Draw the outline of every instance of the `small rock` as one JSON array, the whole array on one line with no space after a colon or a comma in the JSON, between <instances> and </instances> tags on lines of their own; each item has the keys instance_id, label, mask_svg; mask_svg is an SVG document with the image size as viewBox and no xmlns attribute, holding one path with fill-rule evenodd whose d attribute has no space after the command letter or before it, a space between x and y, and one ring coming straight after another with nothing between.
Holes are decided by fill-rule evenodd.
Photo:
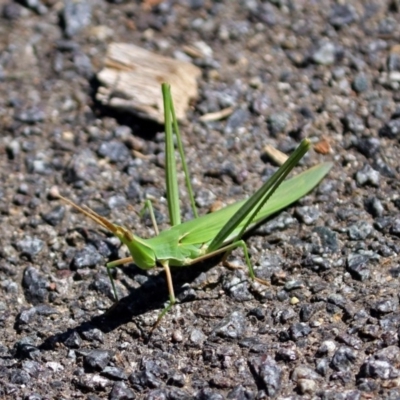
<instances>
[{"instance_id":1,"label":"small rock","mask_svg":"<svg viewBox=\"0 0 400 400\"><path fill-rule=\"evenodd\" d=\"M393 301L388 299L389 300L382 300L377 302L371 306L371 311L377 314L381 315L393 312L396 310L396 306Z\"/></svg>"},{"instance_id":2,"label":"small rock","mask_svg":"<svg viewBox=\"0 0 400 400\"><path fill-rule=\"evenodd\" d=\"M387 137L391 139L392 139L396 138L400 136L400 118L396 118L386 123L379 131L379 135L382 137Z\"/></svg>"},{"instance_id":3,"label":"small rock","mask_svg":"<svg viewBox=\"0 0 400 400\"><path fill-rule=\"evenodd\" d=\"M95 247L90 245L76 252L74 257L72 261L72 265L76 271L78 269L94 267L99 264L103 263L103 257L99 253Z\"/></svg>"},{"instance_id":4,"label":"small rock","mask_svg":"<svg viewBox=\"0 0 400 400\"><path fill-rule=\"evenodd\" d=\"M197 191L195 199L196 203L197 206L201 208L206 207L210 207L214 202L216 198L216 197L214 193L207 189L201 189Z\"/></svg>"},{"instance_id":5,"label":"small rock","mask_svg":"<svg viewBox=\"0 0 400 400\"><path fill-rule=\"evenodd\" d=\"M46 115L42 109L36 108L33 107L28 109L22 110L15 114L14 118L19 121L28 124L32 125L44 121L46 117Z\"/></svg>"},{"instance_id":6,"label":"small rock","mask_svg":"<svg viewBox=\"0 0 400 400\"><path fill-rule=\"evenodd\" d=\"M35 305L46 302L48 297L48 293L49 281L45 278L33 267L29 267L25 269L23 277L22 285L24 289L25 296L27 301Z\"/></svg>"},{"instance_id":7,"label":"small rock","mask_svg":"<svg viewBox=\"0 0 400 400\"><path fill-rule=\"evenodd\" d=\"M11 372L9 379L10 383L17 385L26 385L31 379L28 373L18 368Z\"/></svg>"},{"instance_id":8,"label":"small rock","mask_svg":"<svg viewBox=\"0 0 400 400\"><path fill-rule=\"evenodd\" d=\"M309 367L302 365L296 367L293 371L291 375L291 379L296 382L300 380L305 379L316 380L320 378L320 377L314 370Z\"/></svg>"},{"instance_id":9,"label":"small rock","mask_svg":"<svg viewBox=\"0 0 400 400\"><path fill-rule=\"evenodd\" d=\"M93 77L94 73L92 64L90 59L85 53L78 51L76 51L73 56L73 61L75 68L79 75L83 76L87 79L91 79Z\"/></svg>"},{"instance_id":10,"label":"small rock","mask_svg":"<svg viewBox=\"0 0 400 400\"><path fill-rule=\"evenodd\" d=\"M1 15L5 19L11 21L17 20L20 17L21 13L21 5L20 5L16 3L7 3L9 4L4 4Z\"/></svg>"},{"instance_id":11,"label":"small rock","mask_svg":"<svg viewBox=\"0 0 400 400\"><path fill-rule=\"evenodd\" d=\"M373 158L380 150L380 142L378 138L362 138L357 141L357 142L356 146L359 151L368 158Z\"/></svg>"},{"instance_id":12,"label":"small rock","mask_svg":"<svg viewBox=\"0 0 400 400\"><path fill-rule=\"evenodd\" d=\"M336 54L336 50L335 45L331 42L324 42L312 55L312 59L315 63L323 65L331 65L335 62Z\"/></svg>"},{"instance_id":13,"label":"small rock","mask_svg":"<svg viewBox=\"0 0 400 400\"><path fill-rule=\"evenodd\" d=\"M95 374L86 374L81 377L77 383L78 387L85 391L93 391L91 392L103 391L108 387L110 386L110 381L107 379L99 375ZM116 384L119 383L123 383L121 382L116 382Z\"/></svg>"},{"instance_id":14,"label":"small rock","mask_svg":"<svg viewBox=\"0 0 400 400\"><path fill-rule=\"evenodd\" d=\"M365 207L368 212L374 217L382 217L382 216L384 212L384 208L381 202L378 198L374 197L365 200Z\"/></svg>"},{"instance_id":15,"label":"small rock","mask_svg":"<svg viewBox=\"0 0 400 400\"><path fill-rule=\"evenodd\" d=\"M297 323L290 326L289 331L290 338L294 341L296 341L304 337L308 336L311 332L311 328L305 323Z\"/></svg>"},{"instance_id":16,"label":"small rock","mask_svg":"<svg viewBox=\"0 0 400 400\"><path fill-rule=\"evenodd\" d=\"M64 0L64 8L61 14L63 25L64 34L68 37L75 36L77 33L90 24L92 14L91 3L86 1L80 0L76 1L70 0Z\"/></svg>"},{"instance_id":17,"label":"small rock","mask_svg":"<svg viewBox=\"0 0 400 400\"><path fill-rule=\"evenodd\" d=\"M291 361L289 362L295 361L298 359L298 355L295 349L293 348L282 348L278 350L276 354L276 360Z\"/></svg>"},{"instance_id":18,"label":"small rock","mask_svg":"<svg viewBox=\"0 0 400 400\"><path fill-rule=\"evenodd\" d=\"M267 395L271 397L276 397L279 393L281 389L282 377L282 371L280 367L276 361L272 357L268 356L260 356L250 360L250 366L254 372L254 373L264 384Z\"/></svg>"},{"instance_id":19,"label":"small rock","mask_svg":"<svg viewBox=\"0 0 400 400\"><path fill-rule=\"evenodd\" d=\"M93 350L85 356L83 361L84 363L84 367L89 371L101 371L106 367L109 362L111 358L111 355L109 351L96 349L98 350Z\"/></svg>"},{"instance_id":20,"label":"small rock","mask_svg":"<svg viewBox=\"0 0 400 400\"><path fill-rule=\"evenodd\" d=\"M360 371L360 376L368 378L368 377L375 378L384 379L384 380L397 378L400 374L398 369L391 365L388 361L378 360L368 360L361 366Z\"/></svg>"},{"instance_id":21,"label":"small rock","mask_svg":"<svg viewBox=\"0 0 400 400\"><path fill-rule=\"evenodd\" d=\"M365 129L365 124L363 120L358 115L352 114L348 113L350 114L346 114L342 121L345 128L347 130L353 133L363 133Z\"/></svg>"},{"instance_id":22,"label":"small rock","mask_svg":"<svg viewBox=\"0 0 400 400\"><path fill-rule=\"evenodd\" d=\"M315 392L317 388L317 384L314 380L308 379L299 379L298 382L297 387L300 393L303 394L311 394Z\"/></svg>"},{"instance_id":23,"label":"small rock","mask_svg":"<svg viewBox=\"0 0 400 400\"><path fill-rule=\"evenodd\" d=\"M63 336L63 342L66 347L75 349L80 348L82 341L78 333L74 330L70 330L65 334Z\"/></svg>"},{"instance_id":24,"label":"small rock","mask_svg":"<svg viewBox=\"0 0 400 400\"><path fill-rule=\"evenodd\" d=\"M198 345L201 345L206 339L207 338L201 330L194 328L191 332L189 338L191 343Z\"/></svg>"},{"instance_id":25,"label":"small rock","mask_svg":"<svg viewBox=\"0 0 400 400\"><path fill-rule=\"evenodd\" d=\"M351 349L351 348L343 346L342 346L337 349L332 358L331 363L331 367L336 370L339 371L348 371L352 368L354 363L356 360L356 352Z\"/></svg>"},{"instance_id":26,"label":"small rock","mask_svg":"<svg viewBox=\"0 0 400 400\"><path fill-rule=\"evenodd\" d=\"M318 236L320 240L320 244L323 249L323 252L334 253L338 252L339 250L339 243L337 235L338 234L327 227L323 226L320 226L313 229L313 233L314 231Z\"/></svg>"},{"instance_id":27,"label":"small rock","mask_svg":"<svg viewBox=\"0 0 400 400\"><path fill-rule=\"evenodd\" d=\"M354 90L358 93L361 93L367 91L369 87L369 81L367 77L364 73L361 73L357 74L353 81L352 86Z\"/></svg>"},{"instance_id":28,"label":"small rock","mask_svg":"<svg viewBox=\"0 0 400 400\"><path fill-rule=\"evenodd\" d=\"M135 394L125 383L121 382L116 382L113 387L110 393L109 398L111 400L132 400L136 398Z\"/></svg>"},{"instance_id":29,"label":"small rock","mask_svg":"<svg viewBox=\"0 0 400 400\"><path fill-rule=\"evenodd\" d=\"M129 378L128 377L122 369L115 367L110 366L106 366L101 372L101 374L111 379L116 380L126 380Z\"/></svg>"},{"instance_id":30,"label":"small rock","mask_svg":"<svg viewBox=\"0 0 400 400\"><path fill-rule=\"evenodd\" d=\"M41 214L42 219L49 224L53 226L57 226L63 219L65 215L65 207L63 206L55 206L50 212L43 214Z\"/></svg>"},{"instance_id":31,"label":"small rock","mask_svg":"<svg viewBox=\"0 0 400 400\"><path fill-rule=\"evenodd\" d=\"M369 184L376 187L379 187L380 179L380 173L367 164L365 164L362 170L359 170L356 174L356 180L359 185L363 186L367 184Z\"/></svg>"},{"instance_id":32,"label":"small rock","mask_svg":"<svg viewBox=\"0 0 400 400\"><path fill-rule=\"evenodd\" d=\"M289 114L285 112L280 112L282 113L274 113L269 116L267 120L267 124L270 134L275 137L280 133L285 131L286 128L289 123L290 118Z\"/></svg>"},{"instance_id":33,"label":"small rock","mask_svg":"<svg viewBox=\"0 0 400 400\"><path fill-rule=\"evenodd\" d=\"M361 281L364 281L368 279L370 275L370 271L368 265L369 258L368 256L355 253L351 253L347 258L347 269L354 278Z\"/></svg>"},{"instance_id":34,"label":"small rock","mask_svg":"<svg viewBox=\"0 0 400 400\"><path fill-rule=\"evenodd\" d=\"M326 358L321 358L323 359L319 359L316 363L316 367L315 368L316 372L322 376L326 376L328 374L329 366L329 360Z\"/></svg>"},{"instance_id":35,"label":"small rock","mask_svg":"<svg viewBox=\"0 0 400 400\"><path fill-rule=\"evenodd\" d=\"M299 317L301 322L305 322L309 321L316 311L315 306L312 304L305 304L301 306Z\"/></svg>"},{"instance_id":36,"label":"small rock","mask_svg":"<svg viewBox=\"0 0 400 400\"><path fill-rule=\"evenodd\" d=\"M338 28L348 25L357 20L358 16L355 8L351 5L343 3L344 4L337 4L333 5L329 17L329 22L333 27Z\"/></svg>"},{"instance_id":37,"label":"small rock","mask_svg":"<svg viewBox=\"0 0 400 400\"><path fill-rule=\"evenodd\" d=\"M318 219L320 215L320 213L317 207L315 206L305 206L301 207L297 207L296 210L296 214L300 219L303 222L307 225L311 225L315 223Z\"/></svg>"},{"instance_id":38,"label":"small rock","mask_svg":"<svg viewBox=\"0 0 400 400\"><path fill-rule=\"evenodd\" d=\"M9 159L13 160L17 158L20 153L21 147L18 141L17 140L13 140L8 143L7 144L6 149Z\"/></svg>"},{"instance_id":39,"label":"small rock","mask_svg":"<svg viewBox=\"0 0 400 400\"><path fill-rule=\"evenodd\" d=\"M238 311L234 311L222 320L213 330L213 334L220 337L230 339L240 339L243 335L245 330L246 324L246 320L244 314Z\"/></svg>"},{"instance_id":40,"label":"small rock","mask_svg":"<svg viewBox=\"0 0 400 400\"><path fill-rule=\"evenodd\" d=\"M400 54L393 52L389 54L387 60L387 67L389 71L400 71Z\"/></svg>"},{"instance_id":41,"label":"small rock","mask_svg":"<svg viewBox=\"0 0 400 400\"><path fill-rule=\"evenodd\" d=\"M101 144L98 150L98 154L102 157L107 158L114 163L124 162L128 162L130 156L130 152L125 144L118 141L112 141L108 142L105 142Z\"/></svg>"},{"instance_id":42,"label":"small rock","mask_svg":"<svg viewBox=\"0 0 400 400\"><path fill-rule=\"evenodd\" d=\"M350 239L353 240L364 240L372 233L373 229L372 225L365 221L360 221L355 224L351 225L348 229L348 234Z\"/></svg>"},{"instance_id":43,"label":"small rock","mask_svg":"<svg viewBox=\"0 0 400 400\"><path fill-rule=\"evenodd\" d=\"M37 238L29 236L25 236L25 238L17 242L16 245L17 249L21 252L21 255L27 256L30 261L33 261L36 255L40 253L43 249L45 245L43 241Z\"/></svg>"},{"instance_id":44,"label":"small rock","mask_svg":"<svg viewBox=\"0 0 400 400\"><path fill-rule=\"evenodd\" d=\"M227 134L235 133L240 128L244 126L250 117L250 113L245 109L240 108L236 110L229 116L224 131Z\"/></svg>"}]
</instances>

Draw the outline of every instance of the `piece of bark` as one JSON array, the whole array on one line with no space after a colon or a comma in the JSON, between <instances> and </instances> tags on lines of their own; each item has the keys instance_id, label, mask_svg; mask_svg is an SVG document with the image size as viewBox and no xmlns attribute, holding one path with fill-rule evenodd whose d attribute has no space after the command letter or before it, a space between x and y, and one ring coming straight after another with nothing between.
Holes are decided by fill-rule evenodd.
<instances>
[{"instance_id":1,"label":"piece of bark","mask_svg":"<svg viewBox=\"0 0 400 400\"><path fill-rule=\"evenodd\" d=\"M132 44L122 43L111 43L108 48L105 60L105 67L96 75L101 84L95 98L104 105L135 114L143 118L154 120L160 123L164 122L163 109L163 104L161 92L161 83L166 82L170 84L177 118L181 121L185 120L190 99L197 98L197 79L201 73L200 69L189 63L161 56Z\"/></svg>"}]
</instances>

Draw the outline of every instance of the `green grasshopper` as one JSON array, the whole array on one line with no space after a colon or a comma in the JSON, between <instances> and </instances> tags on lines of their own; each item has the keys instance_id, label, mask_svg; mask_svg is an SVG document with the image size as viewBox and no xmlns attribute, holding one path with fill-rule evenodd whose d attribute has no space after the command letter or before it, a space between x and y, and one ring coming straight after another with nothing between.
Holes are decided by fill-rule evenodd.
<instances>
[{"instance_id":1,"label":"green grasshopper","mask_svg":"<svg viewBox=\"0 0 400 400\"><path fill-rule=\"evenodd\" d=\"M127 246L131 256L106 264L116 300L117 296L114 281L109 269L131 261L145 271L158 265L164 267L169 293L169 302L159 316L155 326L176 302L170 270L170 266L185 267L221 254L227 254L237 247L242 248L250 277L262 283L268 284L255 276L246 245L242 238L245 233L268 217L296 201L313 189L332 167L332 163L323 163L313 167L289 180L283 181L310 148L310 141L305 139L287 160L260 189L249 198L231 205L212 213L198 217L178 126L169 85L163 83L162 88L165 120L166 176L167 197L171 227L159 233L150 201L146 202L156 233L155 238L143 239L137 236L124 227L116 225L88 208L83 208L60 195L61 199L116 236ZM174 129L189 195L195 219L181 223L175 155L175 148L173 140Z\"/></svg>"}]
</instances>

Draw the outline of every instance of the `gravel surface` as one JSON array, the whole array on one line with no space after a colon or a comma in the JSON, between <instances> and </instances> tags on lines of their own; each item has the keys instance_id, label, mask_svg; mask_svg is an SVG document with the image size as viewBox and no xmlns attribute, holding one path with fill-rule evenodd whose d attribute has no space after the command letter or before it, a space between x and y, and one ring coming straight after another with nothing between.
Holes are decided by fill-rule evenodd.
<instances>
[{"instance_id":1,"label":"gravel surface","mask_svg":"<svg viewBox=\"0 0 400 400\"><path fill-rule=\"evenodd\" d=\"M400 166L400 4L398 0L353 1L167 0L158 5L122 0L107 1L0 0L0 117L1 231L0 262L0 394L3 399L264 399L400 399L399 299L400 203L398 178ZM114 271L120 300L114 307L105 262L127 255L117 240L54 198L54 187L79 204L88 205L102 215L146 238L153 234L149 219L138 215L145 198L154 200L157 219L163 230L168 226L164 181L163 127L102 108L93 100L97 87L95 75L101 68L107 45L112 41L133 43L163 55L186 60L185 45L196 46L200 55L191 61L201 68L200 93L182 130L198 206L204 214L219 200L226 204L250 195L277 168L266 159L263 149L267 143L289 154L305 135L315 143L325 140L332 146L330 154L309 153L300 169L322 161L334 161L334 168L314 192L263 225L246 239L257 275L271 282L267 287L251 282L245 270L227 270L217 261L172 271L179 302L150 337L149 332L168 296L163 272L157 269L145 273L132 264ZM233 106L233 112L225 121L199 122L199 116ZM185 190L181 194L184 220L192 217ZM243 266L243 253L236 251L230 261Z\"/></svg>"}]
</instances>

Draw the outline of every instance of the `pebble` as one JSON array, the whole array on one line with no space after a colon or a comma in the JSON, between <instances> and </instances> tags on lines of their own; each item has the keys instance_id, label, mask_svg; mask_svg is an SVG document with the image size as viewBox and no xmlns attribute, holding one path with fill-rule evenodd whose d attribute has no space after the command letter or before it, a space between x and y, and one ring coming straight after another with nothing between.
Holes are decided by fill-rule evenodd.
<instances>
[{"instance_id":1,"label":"pebble","mask_svg":"<svg viewBox=\"0 0 400 400\"><path fill-rule=\"evenodd\" d=\"M380 142L378 138L362 138L357 141L356 147L360 152L361 153L368 158L372 158L378 154L380 150Z\"/></svg>"},{"instance_id":2,"label":"pebble","mask_svg":"<svg viewBox=\"0 0 400 400\"><path fill-rule=\"evenodd\" d=\"M245 280L241 283L237 283L238 278L234 278L229 282L225 285L224 283L224 288L229 292L229 296L234 300L240 302L250 301L255 297L251 293L249 289L248 280L247 276L245 276L246 272L243 271L242 276L239 280Z\"/></svg>"},{"instance_id":3,"label":"pebble","mask_svg":"<svg viewBox=\"0 0 400 400\"><path fill-rule=\"evenodd\" d=\"M37 238L29 236L27 236L23 239L19 240L16 244L17 249L21 252L21 255L28 257L29 260L33 260L35 257L37 255L43 250L45 243L41 240Z\"/></svg>"},{"instance_id":4,"label":"pebble","mask_svg":"<svg viewBox=\"0 0 400 400\"><path fill-rule=\"evenodd\" d=\"M301 322L300 323L296 323L290 326L289 329L289 334L291 339L296 342L298 340L309 335L311 333L311 329L308 324Z\"/></svg>"},{"instance_id":5,"label":"pebble","mask_svg":"<svg viewBox=\"0 0 400 400\"><path fill-rule=\"evenodd\" d=\"M137 182L136 180L131 180L128 184L127 188L125 192L127 197L127 200L129 200L133 202L139 203L143 200L144 196L143 191L141 187Z\"/></svg>"},{"instance_id":6,"label":"pebble","mask_svg":"<svg viewBox=\"0 0 400 400\"><path fill-rule=\"evenodd\" d=\"M394 300L382 300L375 303L371 306L371 312L373 312L377 314L382 315L393 312L395 311L397 307L395 305L393 301Z\"/></svg>"},{"instance_id":7,"label":"pebble","mask_svg":"<svg viewBox=\"0 0 400 400\"><path fill-rule=\"evenodd\" d=\"M40 0L23 0L22 2L26 7L31 9L40 15L43 15L47 13L48 9Z\"/></svg>"},{"instance_id":8,"label":"pebble","mask_svg":"<svg viewBox=\"0 0 400 400\"><path fill-rule=\"evenodd\" d=\"M63 219L65 215L66 210L64 206L57 206L47 213L42 213L41 216L44 221L53 226L57 226Z\"/></svg>"},{"instance_id":9,"label":"pebble","mask_svg":"<svg viewBox=\"0 0 400 400\"><path fill-rule=\"evenodd\" d=\"M331 65L335 62L336 54L336 49L335 45L331 42L325 42L318 48L316 50L312 55L312 59L315 63L323 65Z\"/></svg>"},{"instance_id":10,"label":"pebble","mask_svg":"<svg viewBox=\"0 0 400 400\"><path fill-rule=\"evenodd\" d=\"M211 191L207 189L201 189L197 191L196 190L195 202L196 200L196 205L201 208L208 208L215 202L216 198L215 194Z\"/></svg>"},{"instance_id":11,"label":"pebble","mask_svg":"<svg viewBox=\"0 0 400 400\"><path fill-rule=\"evenodd\" d=\"M83 362L85 369L86 370L90 372L99 371L103 371L104 369L108 364L111 358L111 356L110 352L106 350L97 349L91 351L84 357Z\"/></svg>"},{"instance_id":12,"label":"pebble","mask_svg":"<svg viewBox=\"0 0 400 400\"><path fill-rule=\"evenodd\" d=\"M339 244L338 237L337 233L333 231L329 228L324 226L314 227L313 232L316 233L320 241L320 245L323 249L323 253L337 253L339 250Z\"/></svg>"},{"instance_id":13,"label":"pebble","mask_svg":"<svg viewBox=\"0 0 400 400\"><path fill-rule=\"evenodd\" d=\"M89 391L94 392L101 391L105 391L110 385L110 381L107 379L99 375L95 374L84 374L76 383L76 385L82 390L86 392Z\"/></svg>"},{"instance_id":14,"label":"pebble","mask_svg":"<svg viewBox=\"0 0 400 400\"><path fill-rule=\"evenodd\" d=\"M30 380L31 379L29 374L26 372L18 368L11 372L9 379L10 383L17 385L26 385Z\"/></svg>"},{"instance_id":15,"label":"pebble","mask_svg":"<svg viewBox=\"0 0 400 400\"><path fill-rule=\"evenodd\" d=\"M256 114L266 116L271 107L272 103L270 98L269 98L267 94L263 93L258 93L252 102L251 108Z\"/></svg>"},{"instance_id":16,"label":"pebble","mask_svg":"<svg viewBox=\"0 0 400 400\"><path fill-rule=\"evenodd\" d=\"M189 339L192 344L194 344L199 346L207 339L206 335L200 330L195 328L190 332Z\"/></svg>"},{"instance_id":17,"label":"pebble","mask_svg":"<svg viewBox=\"0 0 400 400\"><path fill-rule=\"evenodd\" d=\"M284 324L297 316L296 312L291 307L282 311L280 315L280 321L283 325Z\"/></svg>"},{"instance_id":18,"label":"pebble","mask_svg":"<svg viewBox=\"0 0 400 400\"><path fill-rule=\"evenodd\" d=\"M308 322L314 314L315 314L316 310L315 306L312 304L305 304L301 306L299 315L301 323L302 322Z\"/></svg>"},{"instance_id":19,"label":"pebble","mask_svg":"<svg viewBox=\"0 0 400 400\"><path fill-rule=\"evenodd\" d=\"M270 134L274 137L275 137L280 133L284 132L288 124L289 124L290 118L289 114L285 112L280 112L278 113L274 113L270 115L267 119L267 124Z\"/></svg>"},{"instance_id":20,"label":"pebble","mask_svg":"<svg viewBox=\"0 0 400 400\"><path fill-rule=\"evenodd\" d=\"M34 124L42 122L46 119L46 115L44 111L36 107L32 107L32 108L25 109L17 112L14 117L16 120L27 124Z\"/></svg>"},{"instance_id":21,"label":"pebble","mask_svg":"<svg viewBox=\"0 0 400 400\"><path fill-rule=\"evenodd\" d=\"M363 73L360 73L355 76L355 77L352 84L353 89L358 93L361 93L367 91L369 88L369 80L367 76Z\"/></svg>"},{"instance_id":22,"label":"pebble","mask_svg":"<svg viewBox=\"0 0 400 400\"><path fill-rule=\"evenodd\" d=\"M369 223L365 221L360 221L348 227L348 235L351 240L365 240L371 234L373 230L373 226Z\"/></svg>"},{"instance_id":23,"label":"pebble","mask_svg":"<svg viewBox=\"0 0 400 400\"><path fill-rule=\"evenodd\" d=\"M333 27L337 28L341 28L354 22L358 20L358 15L353 5L344 3L342 4L336 4L332 6L331 11L329 15L329 22Z\"/></svg>"},{"instance_id":24,"label":"pebble","mask_svg":"<svg viewBox=\"0 0 400 400\"><path fill-rule=\"evenodd\" d=\"M391 139L394 139L400 136L400 118L396 118L386 123L379 131L379 135L382 137L387 137Z\"/></svg>"},{"instance_id":25,"label":"pebble","mask_svg":"<svg viewBox=\"0 0 400 400\"><path fill-rule=\"evenodd\" d=\"M112 163L127 163L130 158L130 152L125 144L118 141L112 141L108 142L103 142L100 146L97 153L102 157L109 159Z\"/></svg>"},{"instance_id":26,"label":"pebble","mask_svg":"<svg viewBox=\"0 0 400 400\"><path fill-rule=\"evenodd\" d=\"M9 159L12 160L16 159L19 156L21 149L20 143L16 140L11 140L11 141L7 143L6 148L7 154Z\"/></svg>"},{"instance_id":27,"label":"pebble","mask_svg":"<svg viewBox=\"0 0 400 400\"><path fill-rule=\"evenodd\" d=\"M100 329L96 328L84 328L86 329L82 330L81 334L84 339L90 341L90 342L95 341L102 343L104 342L104 336L103 332Z\"/></svg>"},{"instance_id":28,"label":"pebble","mask_svg":"<svg viewBox=\"0 0 400 400\"><path fill-rule=\"evenodd\" d=\"M113 386L109 396L109 400L132 400L136 398L135 394L125 383L121 382L116 382ZM148 395L147 398L149 398Z\"/></svg>"},{"instance_id":29,"label":"pebble","mask_svg":"<svg viewBox=\"0 0 400 400\"><path fill-rule=\"evenodd\" d=\"M317 206L304 206L302 207L296 207L296 216L298 216L302 222L306 224L307 225L311 225L315 223L318 219L320 217L320 213Z\"/></svg>"},{"instance_id":30,"label":"pebble","mask_svg":"<svg viewBox=\"0 0 400 400\"><path fill-rule=\"evenodd\" d=\"M380 173L369 165L365 164L363 168L356 173L356 180L359 185L363 186L369 184L376 187L379 187L380 179Z\"/></svg>"},{"instance_id":31,"label":"pebble","mask_svg":"<svg viewBox=\"0 0 400 400\"><path fill-rule=\"evenodd\" d=\"M76 70L78 74L89 80L94 77L94 72L92 64L90 59L85 53L78 51L76 51L73 56L73 62Z\"/></svg>"},{"instance_id":32,"label":"pebble","mask_svg":"<svg viewBox=\"0 0 400 400\"><path fill-rule=\"evenodd\" d=\"M368 267L369 257L367 256L355 253L350 253L347 258L347 270L349 271L353 278L358 279L356 280L364 281L368 279L370 275L370 271Z\"/></svg>"},{"instance_id":33,"label":"pebble","mask_svg":"<svg viewBox=\"0 0 400 400\"><path fill-rule=\"evenodd\" d=\"M250 117L250 114L248 110L240 108L236 110L229 116L224 131L225 134L230 134L235 133L246 124Z\"/></svg>"},{"instance_id":34,"label":"pebble","mask_svg":"<svg viewBox=\"0 0 400 400\"><path fill-rule=\"evenodd\" d=\"M293 348L281 348L277 351L276 355L276 359L277 361L280 360L291 362L295 361L298 359L298 355L295 349Z\"/></svg>"},{"instance_id":35,"label":"pebble","mask_svg":"<svg viewBox=\"0 0 400 400\"><path fill-rule=\"evenodd\" d=\"M4 19L11 21L17 20L21 15L21 5L20 5L16 3L7 3L9 4L4 4L1 14Z\"/></svg>"},{"instance_id":36,"label":"pebble","mask_svg":"<svg viewBox=\"0 0 400 400\"><path fill-rule=\"evenodd\" d=\"M263 235L269 235L276 232L280 231L285 230L297 223L296 219L286 212L283 212L278 215L266 223L261 225L260 227L256 228L256 233Z\"/></svg>"},{"instance_id":37,"label":"pebble","mask_svg":"<svg viewBox=\"0 0 400 400\"><path fill-rule=\"evenodd\" d=\"M257 378L262 381L263 385L268 396L273 398L277 396L280 392L281 388L282 371L279 365L272 357L263 355L259 357L255 357L250 360L250 366Z\"/></svg>"},{"instance_id":38,"label":"pebble","mask_svg":"<svg viewBox=\"0 0 400 400\"><path fill-rule=\"evenodd\" d=\"M400 54L392 52L392 53L389 54L387 58L387 63L386 61L388 71L400 71Z\"/></svg>"},{"instance_id":39,"label":"pebble","mask_svg":"<svg viewBox=\"0 0 400 400\"><path fill-rule=\"evenodd\" d=\"M315 369L317 373L321 375L321 376L325 376L328 374L329 368L329 359L327 358L322 358L318 360L317 360Z\"/></svg>"},{"instance_id":40,"label":"pebble","mask_svg":"<svg viewBox=\"0 0 400 400\"><path fill-rule=\"evenodd\" d=\"M347 130L353 133L363 133L366 128L363 119L359 116L351 113L347 113L344 117L342 121L345 128Z\"/></svg>"},{"instance_id":41,"label":"pebble","mask_svg":"<svg viewBox=\"0 0 400 400\"><path fill-rule=\"evenodd\" d=\"M246 323L245 315L241 312L237 311L234 311L224 318L213 330L212 334L222 338L231 339L240 339L243 335L245 331Z\"/></svg>"},{"instance_id":42,"label":"pebble","mask_svg":"<svg viewBox=\"0 0 400 400\"><path fill-rule=\"evenodd\" d=\"M80 348L82 342L81 338L76 330L70 330L63 334L63 342L65 346L71 349L76 349Z\"/></svg>"},{"instance_id":43,"label":"pebble","mask_svg":"<svg viewBox=\"0 0 400 400\"><path fill-rule=\"evenodd\" d=\"M318 380L320 377L314 370L307 366L301 365L296 367L293 371L291 375L291 379L296 382L297 382L302 379Z\"/></svg>"},{"instance_id":44,"label":"pebble","mask_svg":"<svg viewBox=\"0 0 400 400\"><path fill-rule=\"evenodd\" d=\"M64 0L64 7L61 13L63 28L65 36L69 38L74 36L78 33L84 28L90 24L92 15L91 3L83 0Z\"/></svg>"},{"instance_id":45,"label":"pebble","mask_svg":"<svg viewBox=\"0 0 400 400\"><path fill-rule=\"evenodd\" d=\"M340 346L335 352L332 358L330 366L334 369L338 371L348 371L352 368L356 360L356 352L350 348L345 346Z\"/></svg>"},{"instance_id":46,"label":"pebble","mask_svg":"<svg viewBox=\"0 0 400 400\"><path fill-rule=\"evenodd\" d=\"M392 379L396 378L400 376L400 371L389 363L388 361L370 359L363 364L360 369L360 377L369 378L367 377L383 379L387 380L388 379Z\"/></svg>"},{"instance_id":47,"label":"pebble","mask_svg":"<svg viewBox=\"0 0 400 400\"><path fill-rule=\"evenodd\" d=\"M303 394L311 394L315 392L317 388L317 384L314 380L308 379L299 379L298 382L297 387L300 393Z\"/></svg>"},{"instance_id":48,"label":"pebble","mask_svg":"<svg viewBox=\"0 0 400 400\"><path fill-rule=\"evenodd\" d=\"M27 301L34 305L46 302L48 297L48 292L49 282L35 267L29 267L25 269L22 282L22 285L24 289L24 293Z\"/></svg>"},{"instance_id":49,"label":"pebble","mask_svg":"<svg viewBox=\"0 0 400 400\"><path fill-rule=\"evenodd\" d=\"M25 324L29 324L32 320L33 318L36 314L36 307L31 307L30 309L24 310L18 315L17 319L17 323L19 327L20 327Z\"/></svg>"},{"instance_id":50,"label":"pebble","mask_svg":"<svg viewBox=\"0 0 400 400\"><path fill-rule=\"evenodd\" d=\"M72 265L75 270L85 268L90 268L102 263L103 262L103 258L96 248L92 245L88 245L82 249L77 251L74 256L72 261Z\"/></svg>"}]
</instances>

